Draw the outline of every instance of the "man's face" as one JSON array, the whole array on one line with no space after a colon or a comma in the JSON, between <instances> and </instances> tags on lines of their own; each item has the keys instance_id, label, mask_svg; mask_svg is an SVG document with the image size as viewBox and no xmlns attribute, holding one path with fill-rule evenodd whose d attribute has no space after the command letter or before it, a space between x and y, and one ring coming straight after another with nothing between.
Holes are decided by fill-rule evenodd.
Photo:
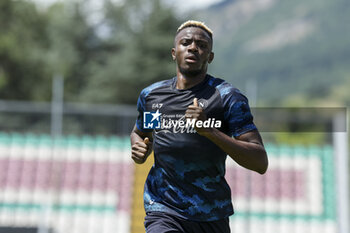
<instances>
[{"instance_id":1,"label":"man's face","mask_svg":"<svg viewBox=\"0 0 350 233\"><path fill-rule=\"evenodd\" d=\"M196 27L188 27L179 32L179 33L175 38L175 48L172 49L172 57L177 63L179 69L182 74L186 74L195 75L203 72L206 72L208 63L211 63L214 57L214 55L211 50L212 50L212 43L211 39L207 33L203 29Z\"/></svg>"}]
</instances>

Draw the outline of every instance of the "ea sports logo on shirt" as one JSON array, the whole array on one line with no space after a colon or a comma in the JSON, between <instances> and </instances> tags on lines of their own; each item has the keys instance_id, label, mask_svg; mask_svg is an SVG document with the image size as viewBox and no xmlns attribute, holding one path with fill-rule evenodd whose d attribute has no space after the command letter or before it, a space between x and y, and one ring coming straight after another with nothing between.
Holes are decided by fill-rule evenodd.
<instances>
[{"instance_id":1,"label":"ea sports logo on shirt","mask_svg":"<svg viewBox=\"0 0 350 233\"><path fill-rule=\"evenodd\" d=\"M144 112L143 123L144 129L160 129L161 127L161 119L160 121L161 112L160 114L158 109L156 112Z\"/></svg>"}]
</instances>

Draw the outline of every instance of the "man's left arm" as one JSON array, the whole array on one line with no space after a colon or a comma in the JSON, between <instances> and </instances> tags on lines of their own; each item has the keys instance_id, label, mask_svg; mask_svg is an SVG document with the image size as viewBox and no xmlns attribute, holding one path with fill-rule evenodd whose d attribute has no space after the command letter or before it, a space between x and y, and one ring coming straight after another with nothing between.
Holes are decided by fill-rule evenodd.
<instances>
[{"instance_id":1,"label":"man's left arm","mask_svg":"<svg viewBox=\"0 0 350 233\"><path fill-rule=\"evenodd\" d=\"M215 128L196 128L197 133L202 136L206 137L218 146L240 165L246 168L257 172L263 175L266 171L268 166L268 161L267 154L264 147L261 137L258 130L254 130L244 133L237 137L233 138L227 135L219 130ZM195 98L192 106L191 104L186 111L186 118L189 119L201 120L203 121L207 119L206 115L202 108L198 106L197 98Z\"/></svg>"},{"instance_id":2,"label":"man's left arm","mask_svg":"<svg viewBox=\"0 0 350 233\"><path fill-rule=\"evenodd\" d=\"M235 138L233 138L214 128L212 128L202 132L199 130L199 134L206 137L218 146L240 165L246 168L257 172L263 175L266 171L268 166L268 161L267 154L263 145L261 137L257 130L250 131L239 136Z\"/></svg>"}]
</instances>

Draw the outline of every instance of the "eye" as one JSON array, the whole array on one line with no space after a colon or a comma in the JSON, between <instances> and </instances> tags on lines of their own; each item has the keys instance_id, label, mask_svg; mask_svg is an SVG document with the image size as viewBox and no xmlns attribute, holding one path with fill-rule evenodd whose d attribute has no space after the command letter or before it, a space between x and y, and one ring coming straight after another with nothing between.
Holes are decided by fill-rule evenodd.
<instances>
[{"instance_id":1,"label":"eye","mask_svg":"<svg viewBox=\"0 0 350 233\"><path fill-rule=\"evenodd\" d=\"M197 44L200 48L207 48L208 46L208 44L207 43L202 41L198 41Z\"/></svg>"},{"instance_id":2,"label":"eye","mask_svg":"<svg viewBox=\"0 0 350 233\"><path fill-rule=\"evenodd\" d=\"M186 46L191 44L192 42L192 40L186 39L182 40L180 42L181 45Z\"/></svg>"}]
</instances>

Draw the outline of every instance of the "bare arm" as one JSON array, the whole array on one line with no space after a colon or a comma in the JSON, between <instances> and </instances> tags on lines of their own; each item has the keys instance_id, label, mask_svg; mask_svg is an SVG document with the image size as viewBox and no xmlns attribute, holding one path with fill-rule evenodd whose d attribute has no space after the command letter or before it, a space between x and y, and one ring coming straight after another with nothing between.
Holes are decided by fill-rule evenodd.
<instances>
[{"instance_id":1,"label":"bare arm","mask_svg":"<svg viewBox=\"0 0 350 233\"><path fill-rule=\"evenodd\" d=\"M145 162L152 151L152 142L153 140L152 133L144 133L137 129L136 125L135 125L130 135L131 145L131 152L132 152L131 156L135 163L139 164L143 164Z\"/></svg>"},{"instance_id":2,"label":"bare arm","mask_svg":"<svg viewBox=\"0 0 350 233\"><path fill-rule=\"evenodd\" d=\"M245 133L239 136L240 137L233 138L214 128L196 128L196 131L202 136L206 137L218 146L240 165L246 168L257 172L263 175L266 171L268 166L268 160L266 152L260 135L258 131L256 130ZM197 100L195 97L193 105L189 106L186 112L186 117L189 119L193 119L205 121L207 118L202 108L198 106Z\"/></svg>"},{"instance_id":3,"label":"bare arm","mask_svg":"<svg viewBox=\"0 0 350 233\"><path fill-rule=\"evenodd\" d=\"M263 175L266 171L268 166L268 160L266 152L263 145L261 137L258 131L256 130L245 133L236 138L229 137L229 136L214 128L201 134L201 135L206 137L217 145L224 151L234 160L240 165L246 168L257 172Z\"/></svg>"}]
</instances>

